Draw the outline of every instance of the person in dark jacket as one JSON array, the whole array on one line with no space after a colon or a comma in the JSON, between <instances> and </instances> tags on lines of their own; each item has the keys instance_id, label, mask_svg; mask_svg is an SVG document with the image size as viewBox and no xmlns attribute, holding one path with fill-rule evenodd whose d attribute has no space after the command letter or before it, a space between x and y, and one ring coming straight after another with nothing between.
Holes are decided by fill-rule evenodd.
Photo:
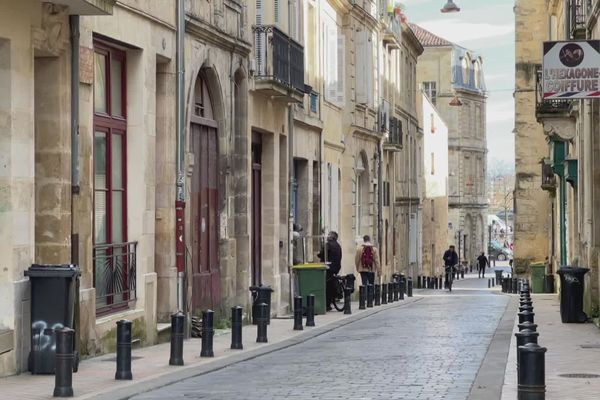
<instances>
[{"instance_id":1,"label":"person in dark jacket","mask_svg":"<svg viewBox=\"0 0 600 400\"><path fill-rule=\"evenodd\" d=\"M444 264L446 270L445 277L445 284L447 288L448 286L448 273L452 273L452 269L448 267L455 267L458 263L458 255L455 250L455 246L451 245L448 250L446 250L443 256Z\"/></svg>"},{"instance_id":2,"label":"person in dark jacket","mask_svg":"<svg viewBox=\"0 0 600 400\"><path fill-rule=\"evenodd\" d=\"M486 266L489 266L489 262L487 258L483 252L482 252L480 256L477 259L479 267L479 271L478 273L479 277L484 278L485 278L485 270Z\"/></svg>"},{"instance_id":3,"label":"person in dark jacket","mask_svg":"<svg viewBox=\"0 0 600 400\"><path fill-rule=\"evenodd\" d=\"M328 233L326 245L322 246L321 250L317 255L321 261L327 263L329 268L328 267L326 278L326 293L327 311L332 310L331 305L335 297L336 287L336 281L335 277L339 274L341 267L342 251L341 247L337 241L338 235L336 232L332 231Z\"/></svg>"}]
</instances>

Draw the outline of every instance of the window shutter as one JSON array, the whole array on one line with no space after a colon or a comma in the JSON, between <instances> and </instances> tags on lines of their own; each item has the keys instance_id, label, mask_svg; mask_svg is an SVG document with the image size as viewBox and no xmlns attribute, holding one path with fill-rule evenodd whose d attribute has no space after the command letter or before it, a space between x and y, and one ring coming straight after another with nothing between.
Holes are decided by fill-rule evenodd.
<instances>
[{"instance_id":1,"label":"window shutter","mask_svg":"<svg viewBox=\"0 0 600 400\"><path fill-rule=\"evenodd\" d=\"M336 49L337 45L336 41L337 41L336 31L330 24L326 23L324 27L325 39L325 48L326 70L325 77L326 87L325 89L326 99L331 102L336 102L337 98L337 80L336 76L337 70L337 54Z\"/></svg>"},{"instance_id":2,"label":"window shutter","mask_svg":"<svg viewBox=\"0 0 600 400\"><path fill-rule=\"evenodd\" d=\"M340 107L344 104L345 94L345 87L344 83L345 75L345 38L342 32L337 38L337 81L337 103Z\"/></svg>"},{"instance_id":3,"label":"window shutter","mask_svg":"<svg viewBox=\"0 0 600 400\"><path fill-rule=\"evenodd\" d=\"M331 229L335 231L339 231L338 221L340 200L339 191L339 177L338 166L332 165L331 169L332 177L331 181L332 185L332 193L330 194L331 208Z\"/></svg>"},{"instance_id":4,"label":"window shutter","mask_svg":"<svg viewBox=\"0 0 600 400\"><path fill-rule=\"evenodd\" d=\"M364 31L355 32L355 56L356 98L356 103L364 104L368 102L366 77L366 57L363 56L366 54L366 35Z\"/></svg>"},{"instance_id":5,"label":"window shutter","mask_svg":"<svg viewBox=\"0 0 600 400\"><path fill-rule=\"evenodd\" d=\"M274 20L275 24L279 24L280 22L280 11L279 0L273 0L274 4Z\"/></svg>"}]
</instances>

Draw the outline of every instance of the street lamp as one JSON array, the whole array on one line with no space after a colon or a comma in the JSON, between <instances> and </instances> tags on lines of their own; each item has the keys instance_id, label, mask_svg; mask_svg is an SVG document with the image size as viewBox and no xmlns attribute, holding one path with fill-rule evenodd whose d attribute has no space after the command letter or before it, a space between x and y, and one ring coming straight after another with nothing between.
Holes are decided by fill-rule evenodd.
<instances>
[{"instance_id":1,"label":"street lamp","mask_svg":"<svg viewBox=\"0 0 600 400\"><path fill-rule=\"evenodd\" d=\"M460 8L452 1L454 0L448 0L447 2L441 10L442 14L443 13L460 12Z\"/></svg>"}]
</instances>

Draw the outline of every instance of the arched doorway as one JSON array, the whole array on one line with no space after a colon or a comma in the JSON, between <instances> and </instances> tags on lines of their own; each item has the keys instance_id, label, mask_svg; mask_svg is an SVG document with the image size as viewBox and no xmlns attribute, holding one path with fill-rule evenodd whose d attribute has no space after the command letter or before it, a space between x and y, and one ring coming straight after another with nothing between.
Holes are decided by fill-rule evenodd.
<instances>
[{"instance_id":1,"label":"arched doorway","mask_svg":"<svg viewBox=\"0 0 600 400\"><path fill-rule=\"evenodd\" d=\"M194 89L194 99L190 130L190 144L194 159L194 166L191 181L191 224L192 268L192 311L196 314L207 308L218 308L220 300L219 243L219 200L218 125L214 115L210 92L203 72L198 75Z\"/></svg>"}]
</instances>

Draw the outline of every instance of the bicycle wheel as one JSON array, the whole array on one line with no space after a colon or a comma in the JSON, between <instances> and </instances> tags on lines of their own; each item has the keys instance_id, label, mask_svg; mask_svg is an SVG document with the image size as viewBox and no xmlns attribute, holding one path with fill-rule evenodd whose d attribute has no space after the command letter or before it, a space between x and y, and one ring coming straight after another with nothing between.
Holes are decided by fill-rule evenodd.
<instances>
[{"instance_id":1,"label":"bicycle wheel","mask_svg":"<svg viewBox=\"0 0 600 400\"><path fill-rule=\"evenodd\" d=\"M344 310L344 300L343 296L340 298L334 298L333 303L335 309L340 312Z\"/></svg>"}]
</instances>

